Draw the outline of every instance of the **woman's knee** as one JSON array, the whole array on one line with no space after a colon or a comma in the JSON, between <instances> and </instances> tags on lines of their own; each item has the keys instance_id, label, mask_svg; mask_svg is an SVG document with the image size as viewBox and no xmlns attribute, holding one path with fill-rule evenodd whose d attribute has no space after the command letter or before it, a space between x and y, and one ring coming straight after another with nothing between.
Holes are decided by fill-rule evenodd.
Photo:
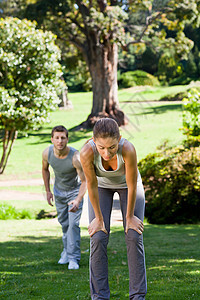
<instances>
[{"instance_id":1,"label":"woman's knee","mask_svg":"<svg viewBox=\"0 0 200 300\"><path fill-rule=\"evenodd\" d=\"M91 238L92 243L97 244L95 245L100 244L105 244L107 245L109 237L109 235L102 231L99 231L95 233Z\"/></svg>"},{"instance_id":2,"label":"woman's knee","mask_svg":"<svg viewBox=\"0 0 200 300\"><path fill-rule=\"evenodd\" d=\"M128 242L132 242L132 243L136 244L140 243L142 239L142 235L141 235L136 231L132 229L129 229L127 234L126 235L126 239Z\"/></svg>"}]
</instances>

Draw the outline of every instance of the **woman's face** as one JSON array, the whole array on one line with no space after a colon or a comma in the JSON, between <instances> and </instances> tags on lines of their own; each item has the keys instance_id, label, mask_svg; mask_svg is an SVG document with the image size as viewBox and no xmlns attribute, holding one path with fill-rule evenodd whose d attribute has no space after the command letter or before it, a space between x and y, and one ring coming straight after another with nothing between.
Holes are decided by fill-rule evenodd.
<instances>
[{"instance_id":1,"label":"woman's face","mask_svg":"<svg viewBox=\"0 0 200 300\"><path fill-rule=\"evenodd\" d=\"M100 137L95 139L95 143L98 151L102 158L106 161L110 161L116 154L118 150L118 148L119 140L115 138L110 137L102 138L101 139Z\"/></svg>"}]
</instances>

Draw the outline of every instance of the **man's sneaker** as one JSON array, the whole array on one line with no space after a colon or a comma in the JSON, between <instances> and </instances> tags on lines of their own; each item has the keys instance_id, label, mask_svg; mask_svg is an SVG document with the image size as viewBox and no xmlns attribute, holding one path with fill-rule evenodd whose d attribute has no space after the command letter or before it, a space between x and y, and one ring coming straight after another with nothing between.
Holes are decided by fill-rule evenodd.
<instances>
[{"instance_id":1,"label":"man's sneaker","mask_svg":"<svg viewBox=\"0 0 200 300\"><path fill-rule=\"evenodd\" d=\"M62 253L61 252L61 257L59 261L58 260L58 264L67 264L69 262L68 259L66 250L64 249Z\"/></svg>"},{"instance_id":2,"label":"man's sneaker","mask_svg":"<svg viewBox=\"0 0 200 300\"><path fill-rule=\"evenodd\" d=\"M68 269L79 269L79 265L76 261L72 260L69 261Z\"/></svg>"}]
</instances>

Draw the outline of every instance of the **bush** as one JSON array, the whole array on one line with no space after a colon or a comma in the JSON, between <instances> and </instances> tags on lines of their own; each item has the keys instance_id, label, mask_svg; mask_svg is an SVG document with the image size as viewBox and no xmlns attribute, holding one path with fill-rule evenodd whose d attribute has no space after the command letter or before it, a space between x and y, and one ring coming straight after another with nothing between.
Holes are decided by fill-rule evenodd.
<instances>
[{"instance_id":1,"label":"bush","mask_svg":"<svg viewBox=\"0 0 200 300\"><path fill-rule=\"evenodd\" d=\"M122 73L119 78L118 83L121 88L127 88L131 87L136 86L136 84L133 78L133 74L132 74L133 72L131 71L127 71L129 72Z\"/></svg>"},{"instance_id":2,"label":"bush","mask_svg":"<svg viewBox=\"0 0 200 300\"><path fill-rule=\"evenodd\" d=\"M194 78L191 78L185 74L183 74L173 79L169 80L169 84L170 86L179 85L186 85L190 83L193 79Z\"/></svg>"},{"instance_id":3,"label":"bush","mask_svg":"<svg viewBox=\"0 0 200 300\"><path fill-rule=\"evenodd\" d=\"M159 60L158 67L158 76L159 80L164 82L165 83L171 81L171 80L180 76L183 74L183 70L182 65L177 63L175 58L174 55L169 52L166 52L162 54Z\"/></svg>"},{"instance_id":4,"label":"bush","mask_svg":"<svg viewBox=\"0 0 200 300\"><path fill-rule=\"evenodd\" d=\"M181 101L185 98L188 98L188 93L191 89L190 87L189 89L183 92L179 92L174 94L168 94L168 95L161 98L160 97L160 101ZM200 92L200 88L198 87L197 87L194 89L198 92L196 93Z\"/></svg>"},{"instance_id":5,"label":"bush","mask_svg":"<svg viewBox=\"0 0 200 300\"><path fill-rule=\"evenodd\" d=\"M200 150L199 152L200 143L196 138L195 147L191 147L185 148L183 145L175 148L170 148L164 145L160 150L153 154L149 154L146 158L140 161L138 165L142 176L146 195L146 216L149 222L155 224L196 223L200 221Z\"/></svg>"},{"instance_id":6,"label":"bush","mask_svg":"<svg viewBox=\"0 0 200 300\"><path fill-rule=\"evenodd\" d=\"M182 101L184 97L185 98L187 95L187 91L183 92L179 92L175 94L170 94L161 98L160 101Z\"/></svg>"},{"instance_id":7,"label":"bush","mask_svg":"<svg viewBox=\"0 0 200 300\"><path fill-rule=\"evenodd\" d=\"M200 134L200 92L196 89L192 89L190 90L189 90L187 95L183 100L183 104L184 108L183 113L183 127L182 129L184 134L188 136L199 136Z\"/></svg>"},{"instance_id":8,"label":"bush","mask_svg":"<svg viewBox=\"0 0 200 300\"><path fill-rule=\"evenodd\" d=\"M119 86L125 88L131 87L134 86L142 85L142 86L146 85L153 86L159 86L160 84L157 78L150 74L144 71L138 70L134 71L129 71L122 74L121 75L119 79Z\"/></svg>"},{"instance_id":9,"label":"bush","mask_svg":"<svg viewBox=\"0 0 200 300\"><path fill-rule=\"evenodd\" d=\"M31 214L27 211L26 210L18 211L13 206L6 204L0 204L0 218L1 220L14 219L30 219L32 218Z\"/></svg>"}]
</instances>

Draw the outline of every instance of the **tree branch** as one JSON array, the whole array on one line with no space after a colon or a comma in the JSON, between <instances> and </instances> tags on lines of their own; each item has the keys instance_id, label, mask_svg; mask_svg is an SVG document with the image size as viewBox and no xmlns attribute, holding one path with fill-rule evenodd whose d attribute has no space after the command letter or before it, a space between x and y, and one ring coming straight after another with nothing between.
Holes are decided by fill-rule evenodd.
<instances>
[{"instance_id":1,"label":"tree branch","mask_svg":"<svg viewBox=\"0 0 200 300\"><path fill-rule=\"evenodd\" d=\"M85 28L80 25L80 24L76 19L78 18L73 18L69 16L67 16L68 19L77 26L82 33L86 35L86 31Z\"/></svg>"},{"instance_id":2,"label":"tree branch","mask_svg":"<svg viewBox=\"0 0 200 300\"><path fill-rule=\"evenodd\" d=\"M142 32L137 40L133 41L130 42L123 46L122 45L123 50L126 50L127 51L129 46L133 44L144 43L144 41L142 39L149 26L150 25L157 19L165 12L168 11L168 12L173 10L169 8L167 8L163 10L158 12L157 13L154 17L150 16L149 15L146 19L144 30L143 28Z\"/></svg>"},{"instance_id":3,"label":"tree branch","mask_svg":"<svg viewBox=\"0 0 200 300\"><path fill-rule=\"evenodd\" d=\"M104 12L107 6L107 1L105 0L97 0L97 2L99 6L101 12Z\"/></svg>"},{"instance_id":4,"label":"tree branch","mask_svg":"<svg viewBox=\"0 0 200 300\"><path fill-rule=\"evenodd\" d=\"M90 12L88 8L82 1L78 0L79 1L76 1L77 6L78 4L79 10L83 18L83 21L87 15L88 17L90 13Z\"/></svg>"},{"instance_id":5,"label":"tree branch","mask_svg":"<svg viewBox=\"0 0 200 300\"><path fill-rule=\"evenodd\" d=\"M59 39L66 42L70 42L72 43L82 52L85 50L84 45L77 37L72 35L70 37L71 32L67 32L69 33L69 39L59 36L58 37Z\"/></svg>"}]
</instances>

